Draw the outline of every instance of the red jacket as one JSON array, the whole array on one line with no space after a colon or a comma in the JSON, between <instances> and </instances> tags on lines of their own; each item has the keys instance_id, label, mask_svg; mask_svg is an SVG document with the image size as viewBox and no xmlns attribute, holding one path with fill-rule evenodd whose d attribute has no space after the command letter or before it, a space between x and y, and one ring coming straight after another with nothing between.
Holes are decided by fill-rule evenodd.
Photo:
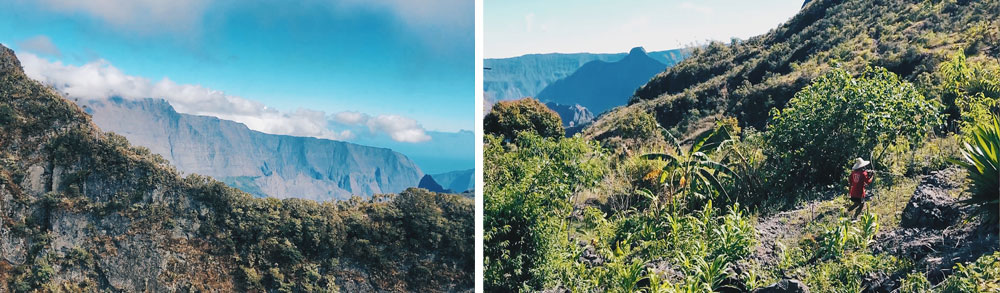
<instances>
[{"instance_id":1,"label":"red jacket","mask_svg":"<svg viewBox=\"0 0 1000 293\"><path fill-rule=\"evenodd\" d=\"M872 182L873 178L872 174L864 170L858 170L854 170L850 175L849 182L850 180L850 191L849 193L851 198L865 198L865 187Z\"/></svg>"}]
</instances>

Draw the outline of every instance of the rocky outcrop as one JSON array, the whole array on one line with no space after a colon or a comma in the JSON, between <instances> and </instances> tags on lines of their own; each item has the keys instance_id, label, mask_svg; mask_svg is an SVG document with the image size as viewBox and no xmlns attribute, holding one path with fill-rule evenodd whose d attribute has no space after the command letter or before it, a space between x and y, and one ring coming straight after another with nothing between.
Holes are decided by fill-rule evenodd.
<instances>
[{"instance_id":1,"label":"rocky outcrop","mask_svg":"<svg viewBox=\"0 0 1000 293\"><path fill-rule=\"evenodd\" d=\"M923 272L932 283L937 283L949 275L955 264L972 262L983 255L1000 249L1000 243L995 226L983 224L978 218L972 217L969 207L960 205L954 196L960 193L965 175L964 170L954 167L932 173L922 179L904 210L899 228L884 231L875 236L874 253L887 253L912 260L918 270ZM887 281L897 280L903 276L875 276L871 279ZM879 282L871 281L872 286Z\"/></svg>"},{"instance_id":2,"label":"rocky outcrop","mask_svg":"<svg viewBox=\"0 0 1000 293\"><path fill-rule=\"evenodd\" d=\"M381 193L396 193L417 185L424 174L416 164L404 155L385 148L378 148L324 139L267 134L251 130L243 124L211 117L177 113L166 101L157 99L131 100L114 98L106 100L79 101L95 122L103 128L126 137L131 143L149 148L152 152L165 158L183 172L212 176L232 186L258 196L323 200L346 199L353 195L368 196Z\"/></svg>"},{"instance_id":3,"label":"rocky outcrop","mask_svg":"<svg viewBox=\"0 0 1000 293\"><path fill-rule=\"evenodd\" d=\"M761 288L753 292L760 293L806 293L810 292L807 285L799 280L793 279L783 279L778 282L767 287Z\"/></svg>"},{"instance_id":4,"label":"rocky outcrop","mask_svg":"<svg viewBox=\"0 0 1000 293\"><path fill-rule=\"evenodd\" d=\"M959 216L959 208L956 204L956 199L947 193L947 188L951 186L946 183L946 175L937 171L934 175L925 177L919 185L904 209L901 217L900 226L906 228L920 228L943 229L955 223Z\"/></svg>"},{"instance_id":5,"label":"rocky outcrop","mask_svg":"<svg viewBox=\"0 0 1000 293\"><path fill-rule=\"evenodd\" d=\"M594 120L594 115L585 107L578 104L566 105L553 102L549 102L544 104L550 109L554 111L559 115L563 122L563 126L568 128L583 125Z\"/></svg>"}]
</instances>

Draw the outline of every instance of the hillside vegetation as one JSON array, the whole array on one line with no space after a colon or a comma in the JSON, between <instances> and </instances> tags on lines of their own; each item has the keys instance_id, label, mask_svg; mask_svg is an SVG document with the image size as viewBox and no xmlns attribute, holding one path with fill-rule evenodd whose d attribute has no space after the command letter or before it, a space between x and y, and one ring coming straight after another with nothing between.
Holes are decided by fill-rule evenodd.
<instances>
[{"instance_id":1,"label":"hillside vegetation","mask_svg":"<svg viewBox=\"0 0 1000 293\"><path fill-rule=\"evenodd\" d=\"M420 189L408 189L398 194L377 195L367 200L356 197L346 201L320 203L297 199L259 199L210 178L197 175L182 176L162 158L144 148L131 146L123 136L101 132L81 109L52 90L26 77L12 51L0 46L0 292L191 291L258 292L405 291L462 291L472 289L473 201L462 196L433 193Z\"/></svg>"},{"instance_id":2,"label":"hillside vegetation","mask_svg":"<svg viewBox=\"0 0 1000 293\"><path fill-rule=\"evenodd\" d=\"M961 50L974 61L996 63L999 57L996 16L1000 14L1000 4L996 1L925 1L903 0L873 1L824 0L810 2L790 20L765 34L729 44L716 42L694 50L690 57L669 68L635 91L627 109L620 109L621 115L605 115L584 132L589 137L597 137L614 130L632 108L654 114L660 124L677 136L700 127L721 115L737 118L742 125L762 130L768 120L770 109L783 107L793 95L822 74L836 67L860 74L868 66L884 67L906 81L935 83L932 73L940 63L949 60L955 52ZM931 98L940 98L932 93L925 93Z\"/></svg>"},{"instance_id":3,"label":"hillside vegetation","mask_svg":"<svg viewBox=\"0 0 1000 293\"><path fill-rule=\"evenodd\" d=\"M529 123L557 119L544 110L490 113L495 120L520 121L487 128L484 151L485 282L487 291L618 292L985 292L1000 290L1000 272L995 265L1000 254L1000 212L997 168L1000 164L1000 61L997 52L999 1L835 1L813 0L794 18L767 34L731 44L712 43L636 90L630 105L613 109L579 134L569 138L553 135L551 123ZM866 168L875 174L863 208L849 210L848 176L856 157L873 161ZM538 103L527 99L496 106L531 105Z\"/></svg>"}]
</instances>

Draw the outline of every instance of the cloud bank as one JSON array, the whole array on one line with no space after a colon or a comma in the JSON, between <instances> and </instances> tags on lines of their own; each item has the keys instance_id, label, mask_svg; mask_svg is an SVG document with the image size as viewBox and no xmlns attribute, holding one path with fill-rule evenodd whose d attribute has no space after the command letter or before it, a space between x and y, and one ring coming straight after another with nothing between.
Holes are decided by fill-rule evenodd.
<instances>
[{"instance_id":1,"label":"cloud bank","mask_svg":"<svg viewBox=\"0 0 1000 293\"><path fill-rule=\"evenodd\" d=\"M106 99L112 97L121 97L127 99L162 98L169 102L177 112L198 115L212 116L245 124L248 128L265 133L313 137L340 140L355 139L357 126L364 126L373 134L383 133L400 142L423 142L431 139L424 128L414 119L396 115L380 115L376 116L355 112L341 112L330 116L324 112L299 108L292 112L284 112L268 107L261 103L197 85L179 84L167 78L155 82L142 77L127 75L103 59L77 66L64 64L59 61L52 62L31 53L19 53L18 55L27 76L53 86L67 97L83 99ZM330 128L338 123L344 127L338 130Z\"/></svg>"},{"instance_id":2,"label":"cloud bank","mask_svg":"<svg viewBox=\"0 0 1000 293\"><path fill-rule=\"evenodd\" d=\"M38 0L39 6L49 10L66 14L72 14L81 13L90 15L118 28L142 32L161 31L165 30L174 32L185 31L196 28L201 25L206 12L213 0L173 0L169 1L155 0L90 0L86 1L72 0Z\"/></svg>"}]
</instances>

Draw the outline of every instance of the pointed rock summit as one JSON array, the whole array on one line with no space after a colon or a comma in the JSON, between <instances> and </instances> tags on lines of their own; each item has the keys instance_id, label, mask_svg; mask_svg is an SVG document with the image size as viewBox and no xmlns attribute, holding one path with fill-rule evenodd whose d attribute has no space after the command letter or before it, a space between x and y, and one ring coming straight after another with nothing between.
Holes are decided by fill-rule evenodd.
<instances>
[{"instance_id":1,"label":"pointed rock summit","mask_svg":"<svg viewBox=\"0 0 1000 293\"><path fill-rule=\"evenodd\" d=\"M630 50L628 56L645 55L647 55L647 53L645 49L643 47L639 46L640 47L635 47Z\"/></svg>"},{"instance_id":2,"label":"pointed rock summit","mask_svg":"<svg viewBox=\"0 0 1000 293\"><path fill-rule=\"evenodd\" d=\"M541 100L566 105L573 105L578 104L596 115L618 106L625 105L636 89L647 82L658 73L662 72L667 66L649 56L643 47L635 47L630 50L627 56L616 62L592 61L582 66L572 74L547 86L536 96Z\"/></svg>"},{"instance_id":3,"label":"pointed rock summit","mask_svg":"<svg viewBox=\"0 0 1000 293\"><path fill-rule=\"evenodd\" d=\"M23 71L21 65L14 52L14 51L6 47L7 46L0 45L0 73L11 74L23 74Z\"/></svg>"}]
</instances>

